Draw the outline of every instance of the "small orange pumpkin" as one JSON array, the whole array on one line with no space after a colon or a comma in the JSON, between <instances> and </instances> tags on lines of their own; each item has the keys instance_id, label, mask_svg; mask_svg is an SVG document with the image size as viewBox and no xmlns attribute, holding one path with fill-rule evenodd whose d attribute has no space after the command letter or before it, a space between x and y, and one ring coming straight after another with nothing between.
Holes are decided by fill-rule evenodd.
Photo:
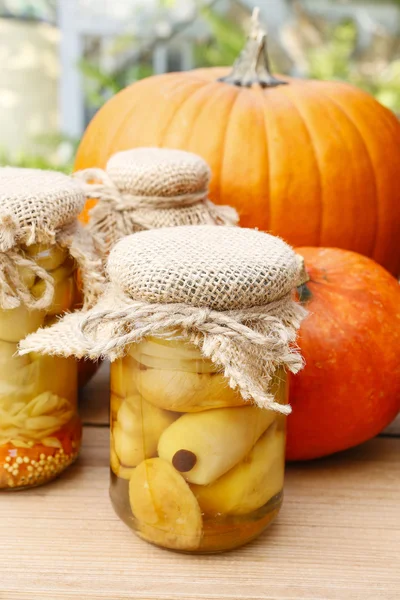
<instances>
[{"instance_id":1,"label":"small orange pumpkin","mask_svg":"<svg viewBox=\"0 0 400 600\"><path fill-rule=\"evenodd\" d=\"M352 252L336 249L314 248L301 248L296 251L303 256L310 281L299 288L300 298L310 313L300 327L299 344L306 363L305 368L290 379L290 402L294 411L288 418L287 445L287 460L301 460L319 457L352 447L375 436L393 420L400 409L400 287L397 280L371 259Z\"/></svg>"},{"instance_id":2,"label":"small orange pumpkin","mask_svg":"<svg viewBox=\"0 0 400 600\"><path fill-rule=\"evenodd\" d=\"M345 83L284 78L279 80L270 75L266 47L266 36L255 20L248 44L229 76L227 69L213 68L153 76L133 84L108 101L99 111L90 124L79 147L75 168L105 167L108 159L115 152L141 146L157 146L183 149L197 153L207 161L212 169L211 198L216 203L232 205L238 209L242 226L259 228L281 236L292 245L334 246L353 250L373 258L395 274L400 273L400 187L397 182L400 169L400 125L394 115L367 94Z\"/></svg>"}]
</instances>

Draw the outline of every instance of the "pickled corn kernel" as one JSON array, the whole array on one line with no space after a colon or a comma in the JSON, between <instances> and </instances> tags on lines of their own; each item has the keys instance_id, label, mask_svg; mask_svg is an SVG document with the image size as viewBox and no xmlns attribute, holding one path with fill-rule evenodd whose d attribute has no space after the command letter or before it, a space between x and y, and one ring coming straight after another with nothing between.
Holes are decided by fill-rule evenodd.
<instances>
[{"instance_id":1,"label":"pickled corn kernel","mask_svg":"<svg viewBox=\"0 0 400 600\"><path fill-rule=\"evenodd\" d=\"M35 460L29 460L29 456L7 457L11 460L0 466L0 489L9 488L21 488L41 485L53 479L62 473L77 457L78 453L75 449L68 453L63 452L62 449L49 448L45 451L53 453L45 456L44 466ZM36 456L37 451L34 447L25 451ZM8 478L5 478L1 471L2 466ZM21 448L18 452L25 452ZM28 459L28 464L25 460Z\"/></svg>"}]
</instances>

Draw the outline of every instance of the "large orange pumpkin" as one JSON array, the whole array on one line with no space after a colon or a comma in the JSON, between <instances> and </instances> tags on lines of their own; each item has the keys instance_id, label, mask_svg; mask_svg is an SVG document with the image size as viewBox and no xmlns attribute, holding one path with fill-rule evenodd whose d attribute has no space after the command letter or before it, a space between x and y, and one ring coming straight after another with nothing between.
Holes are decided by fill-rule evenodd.
<instances>
[{"instance_id":1,"label":"large orange pumpkin","mask_svg":"<svg viewBox=\"0 0 400 600\"><path fill-rule=\"evenodd\" d=\"M301 326L299 343L306 362L305 368L290 380L290 400L293 410L288 419L287 459L292 460L309 459L326 455L354 446L376 435L393 420L400 409L400 287L396 279L371 259L352 252L337 249L301 248L297 251L303 256L310 281L299 289L301 298L310 313Z\"/></svg>"},{"instance_id":2,"label":"large orange pumpkin","mask_svg":"<svg viewBox=\"0 0 400 600\"><path fill-rule=\"evenodd\" d=\"M140 146L157 146L184 149L197 153L207 160L212 170L211 198L215 203L231 204L239 210L242 226L260 228L281 236L293 245L333 246L350 249L372 257L394 273L400 273L400 187L398 183L400 168L400 125L394 115L367 94L345 83L313 81L287 78L279 81L269 75L264 33L255 25L247 46L234 68L232 76L221 82L219 78L228 74L226 69L213 68L154 76L135 83L108 101L95 116L84 135L76 159L76 169L105 166L108 159L114 152Z\"/></svg>"}]
</instances>

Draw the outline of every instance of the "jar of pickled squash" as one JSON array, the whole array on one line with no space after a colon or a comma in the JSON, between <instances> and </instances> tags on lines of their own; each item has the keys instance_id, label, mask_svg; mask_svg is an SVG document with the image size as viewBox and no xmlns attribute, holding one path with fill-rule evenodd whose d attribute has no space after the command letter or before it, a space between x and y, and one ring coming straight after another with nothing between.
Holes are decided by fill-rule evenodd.
<instances>
[{"instance_id":1,"label":"jar of pickled squash","mask_svg":"<svg viewBox=\"0 0 400 600\"><path fill-rule=\"evenodd\" d=\"M81 439L81 425L77 412L77 364L74 358L41 355L34 351L18 356L18 343L29 334L41 328L47 328L66 312L72 310L79 300L77 281L77 266L81 266L83 277L87 282L87 262L90 258L89 246L77 223L77 217L83 205L84 198L77 184L64 175L26 169L2 168L0 172L0 489L6 490L27 488L45 483L58 475L77 458ZM89 253L82 262L82 255L87 249Z\"/></svg>"},{"instance_id":2,"label":"jar of pickled squash","mask_svg":"<svg viewBox=\"0 0 400 600\"><path fill-rule=\"evenodd\" d=\"M210 175L210 170L206 162L198 155L180 150L150 147L133 149L116 153L108 161L105 171L98 169L89 169L75 173L75 177L81 184L87 199L91 203L97 199L96 206L87 212L89 222L88 227L97 243L98 250L106 258L117 241L125 236L142 230L185 225L237 225L238 216L235 210L228 206L217 206L208 199Z\"/></svg>"},{"instance_id":3,"label":"jar of pickled squash","mask_svg":"<svg viewBox=\"0 0 400 600\"><path fill-rule=\"evenodd\" d=\"M294 251L280 239L254 230L201 226L168 228L137 233L118 242L108 260L110 287L101 300L74 325L69 317L50 329L57 339L68 330L71 349L84 337L89 356L105 355L111 359L111 501L119 517L144 540L165 548L188 552L211 553L235 548L255 538L275 519L281 506L284 480L285 420L290 411L287 395L286 372L300 369L303 362L293 341L305 310L295 302L293 290L299 282L300 266ZM37 342L38 334L29 337Z\"/></svg>"},{"instance_id":4,"label":"jar of pickled squash","mask_svg":"<svg viewBox=\"0 0 400 600\"><path fill-rule=\"evenodd\" d=\"M158 545L187 551L216 552L236 547L254 538L271 523L278 513L282 502L285 458L285 414L258 407L243 398L238 390L232 389L220 368L202 355L198 347L178 337L162 338L150 337L127 348L127 355L111 364L111 498L117 514L143 538ZM280 368L274 375L270 388L275 402L287 405L286 371Z\"/></svg>"}]
</instances>

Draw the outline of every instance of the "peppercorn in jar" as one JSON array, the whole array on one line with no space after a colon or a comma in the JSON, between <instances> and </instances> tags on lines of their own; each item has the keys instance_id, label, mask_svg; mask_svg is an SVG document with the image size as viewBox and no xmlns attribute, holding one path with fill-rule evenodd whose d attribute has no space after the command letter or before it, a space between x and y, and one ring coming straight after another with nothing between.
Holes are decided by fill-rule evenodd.
<instances>
[{"instance_id":1,"label":"peppercorn in jar","mask_svg":"<svg viewBox=\"0 0 400 600\"><path fill-rule=\"evenodd\" d=\"M39 485L53 479L76 459L81 439L81 425L77 412L77 364L74 358L44 356L34 352L18 357L18 344L25 336L41 328L47 328L66 312L71 310L81 302L82 290L78 288L77 269L79 265L84 286L83 294L89 287L93 299L98 284L96 272L100 267L88 234L84 233L76 221L85 200L78 185L65 175L28 169L2 168L0 172L0 489L19 489Z\"/></svg>"}]
</instances>

